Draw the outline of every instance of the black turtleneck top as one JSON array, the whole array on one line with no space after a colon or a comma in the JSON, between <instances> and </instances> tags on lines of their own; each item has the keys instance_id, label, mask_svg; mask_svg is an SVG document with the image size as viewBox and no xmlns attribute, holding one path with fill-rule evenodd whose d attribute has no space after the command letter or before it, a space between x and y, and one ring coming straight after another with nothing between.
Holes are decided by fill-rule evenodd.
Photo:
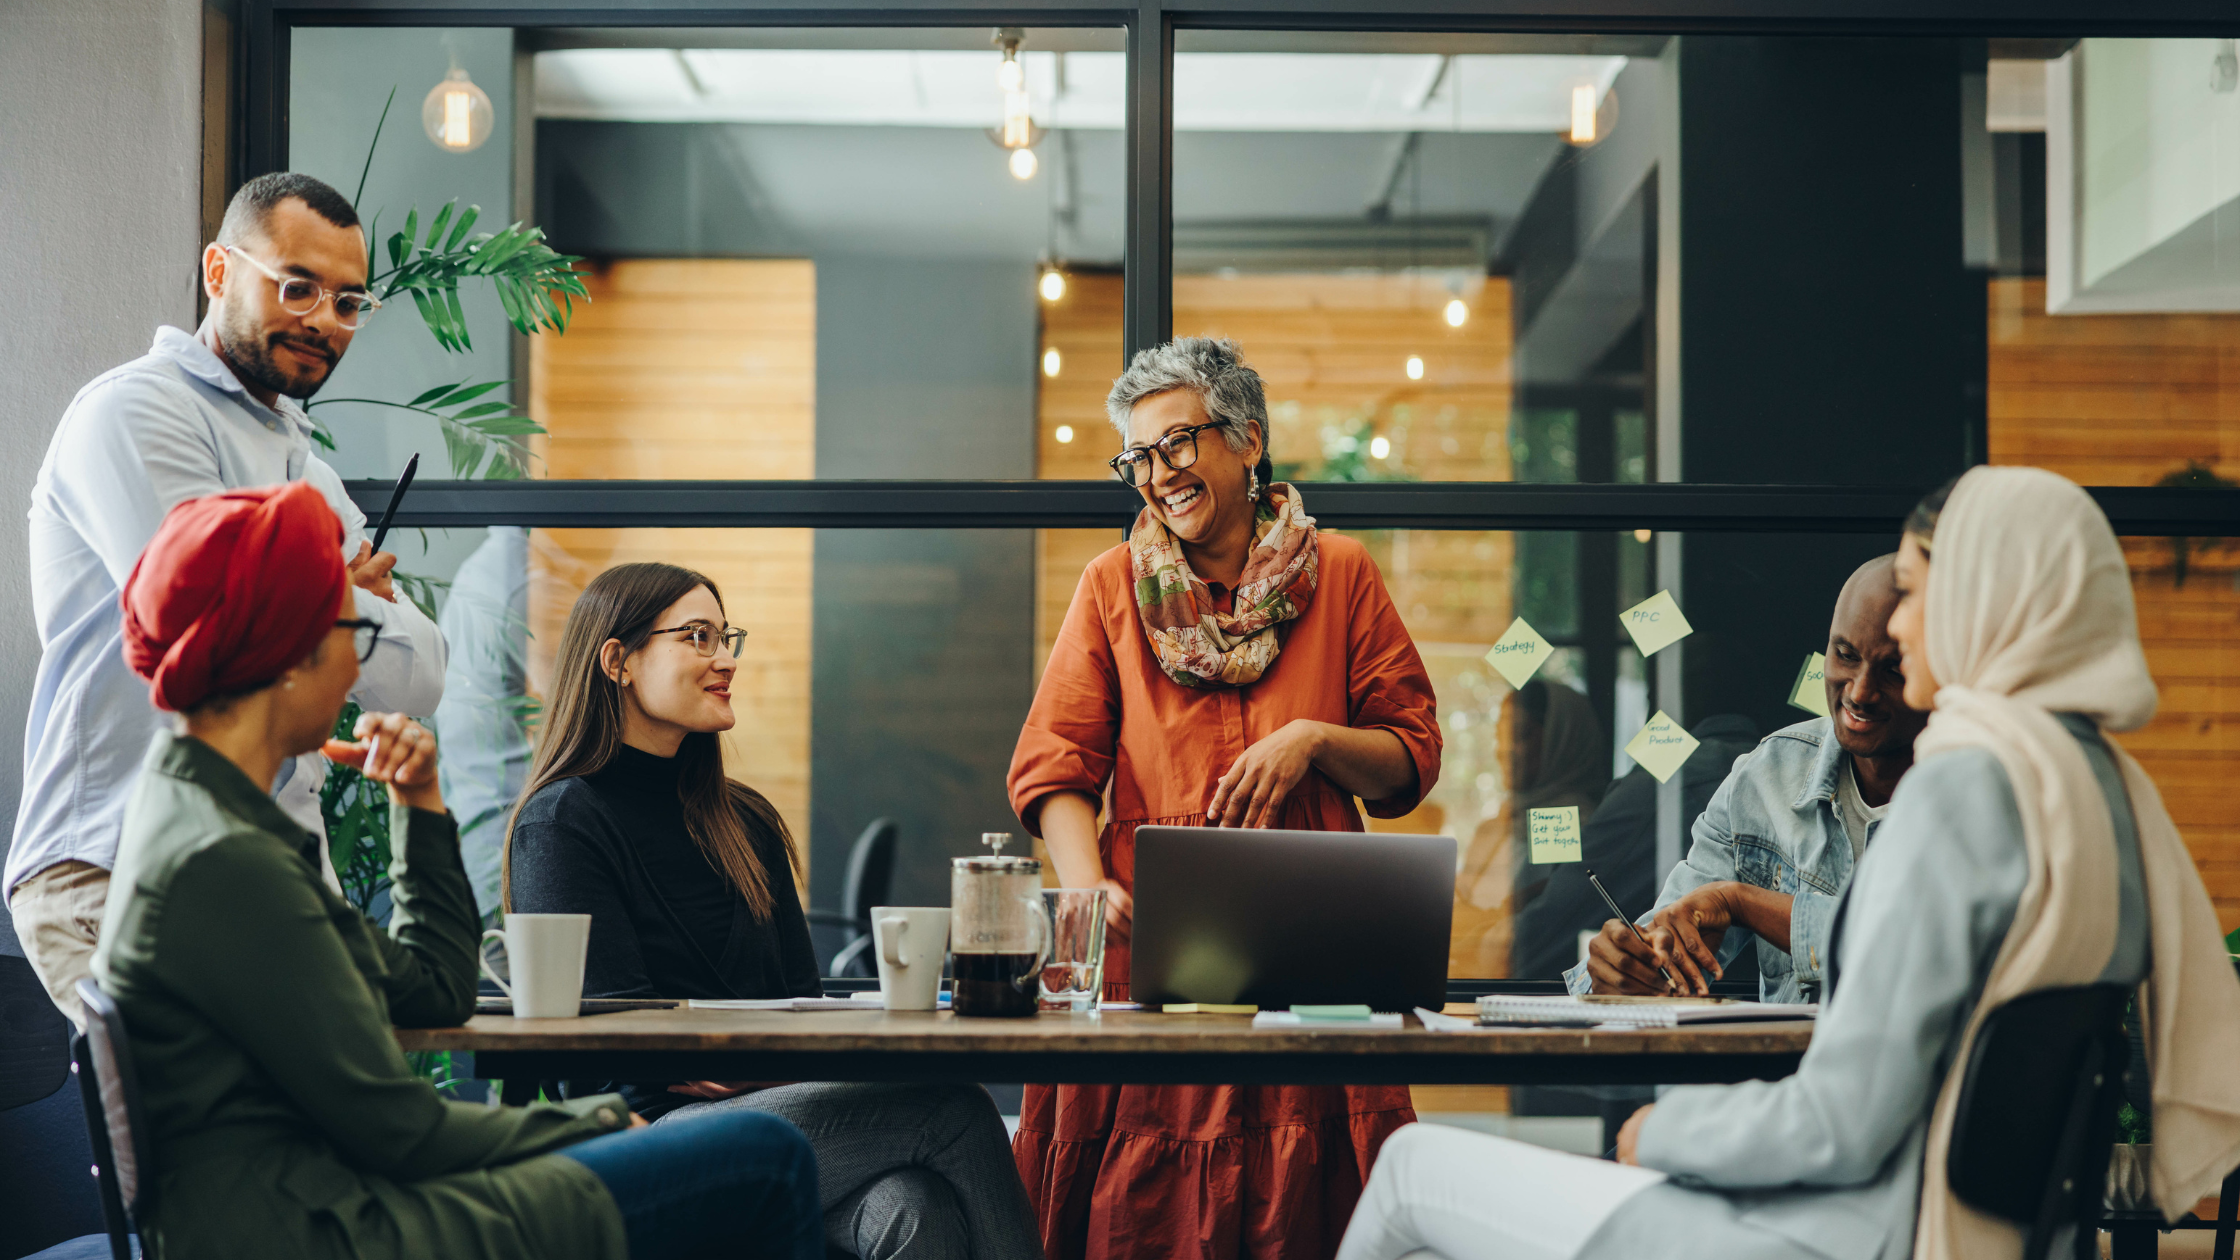
<instances>
[{"instance_id":1,"label":"black turtleneck top","mask_svg":"<svg viewBox=\"0 0 2240 1260\"><path fill-rule=\"evenodd\" d=\"M743 898L701 851L685 828L675 762L624 745L615 760L596 774L551 783L526 801L513 832L510 871L513 910L522 913L588 913L593 916L583 988L585 997L757 999L820 995L819 970L782 842L744 819L767 873L774 903L771 921L757 923ZM692 1100L657 1088L625 1090L638 1110L651 1114Z\"/></svg>"}]
</instances>

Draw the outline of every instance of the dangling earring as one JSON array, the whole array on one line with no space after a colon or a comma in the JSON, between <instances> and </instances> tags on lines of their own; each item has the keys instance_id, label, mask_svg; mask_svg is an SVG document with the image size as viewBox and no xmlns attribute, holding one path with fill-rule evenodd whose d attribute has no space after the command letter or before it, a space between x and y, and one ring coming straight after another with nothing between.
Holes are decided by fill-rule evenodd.
<instances>
[{"instance_id":1,"label":"dangling earring","mask_svg":"<svg viewBox=\"0 0 2240 1260\"><path fill-rule=\"evenodd\" d=\"M1261 486L1256 469L1249 473L1248 496L1248 501L1257 501L1261 494Z\"/></svg>"}]
</instances>

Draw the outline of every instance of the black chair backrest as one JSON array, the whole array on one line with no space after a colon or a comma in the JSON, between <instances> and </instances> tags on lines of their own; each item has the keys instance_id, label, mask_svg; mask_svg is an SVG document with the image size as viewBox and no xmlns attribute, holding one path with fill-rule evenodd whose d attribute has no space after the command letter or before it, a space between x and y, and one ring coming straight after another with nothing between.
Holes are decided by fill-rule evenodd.
<instances>
[{"instance_id":1,"label":"black chair backrest","mask_svg":"<svg viewBox=\"0 0 2240 1260\"><path fill-rule=\"evenodd\" d=\"M2029 1232L2024 1255L2031 1260L2046 1256L2055 1231L2066 1222L2089 1226L2098 1219L2129 1047L2122 1022L2131 989L2116 985L2093 985L2037 991L2003 1004L1986 1015L1971 1048L1961 1086L1947 1161L1949 1187L1963 1203L2021 1226Z\"/></svg>"},{"instance_id":2,"label":"black chair backrest","mask_svg":"<svg viewBox=\"0 0 2240 1260\"><path fill-rule=\"evenodd\" d=\"M0 1112L51 1097L68 1076L70 1028L25 957L0 954Z\"/></svg>"},{"instance_id":3,"label":"black chair backrest","mask_svg":"<svg viewBox=\"0 0 2240 1260\"><path fill-rule=\"evenodd\" d=\"M103 1166L114 1171L117 1192L124 1208L135 1221L144 1219L153 1202L155 1186L154 1165L149 1135L122 1017L114 1001L90 979L79 982L78 990L87 1015L81 1076L90 1068L101 1117L95 1132L97 1155L101 1138L106 1138L109 1149Z\"/></svg>"},{"instance_id":4,"label":"black chair backrest","mask_svg":"<svg viewBox=\"0 0 2240 1260\"><path fill-rule=\"evenodd\" d=\"M898 824L891 817L881 817L869 824L852 848L842 895L842 911L860 923L868 924L871 908L887 902L890 894L899 834Z\"/></svg>"}]
</instances>

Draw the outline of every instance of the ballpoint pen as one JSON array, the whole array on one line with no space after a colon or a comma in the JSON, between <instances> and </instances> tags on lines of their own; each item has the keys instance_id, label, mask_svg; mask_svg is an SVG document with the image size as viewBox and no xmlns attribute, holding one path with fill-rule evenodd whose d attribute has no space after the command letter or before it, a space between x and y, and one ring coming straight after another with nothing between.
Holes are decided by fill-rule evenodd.
<instances>
[{"instance_id":1,"label":"ballpoint pen","mask_svg":"<svg viewBox=\"0 0 2240 1260\"><path fill-rule=\"evenodd\" d=\"M1626 916L1611 895L1595 875L1591 868L1586 868L1586 877L1593 888L1602 898L1614 917L1624 922L1635 937L1653 955L1655 951L1630 917ZM1678 992L1682 989L1670 971L1659 964L1658 969L1672 991Z\"/></svg>"},{"instance_id":2,"label":"ballpoint pen","mask_svg":"<svg viewBox=\"0 0 2240 1260\"><path fill-rule=\"evenodd\" d=\"M400 503L415 477L419 458L416 452L408 461L399 479L373 537L371 547L372 553L379 553Z\"/></svg>"}]
</instances>

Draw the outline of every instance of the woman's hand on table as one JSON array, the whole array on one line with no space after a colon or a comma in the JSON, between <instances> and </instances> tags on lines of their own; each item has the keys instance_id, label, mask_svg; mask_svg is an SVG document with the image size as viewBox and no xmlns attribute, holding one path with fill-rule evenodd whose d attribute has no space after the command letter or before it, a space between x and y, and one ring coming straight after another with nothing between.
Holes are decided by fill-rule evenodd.
<instances>
[{"instance_id":1,"label":"woman's hand on table","mask_svg":"<svg viewBox=\"0 0 2240 1260\"><path fill-rule=\"evenodd\" d=\"M669 1086L668 1091L686 1095L703 1100L719 1100L736 1097L790 1082L735 1082L690 1081Z\"/></svg>"},{"instance_id":2,"label":"woman's hand on table","mask_svg":"<svg viewBox=\"0 0 2240 1260\"><path fill-rule=\"evenodd\" d=\"M1292 721L1249 747L1218 781L1208 807L1208 825L1256 828L1273 826L1284 801L1313 768L1323 743L1323 724L1304 719Z\"/></svg>"},{"instance_id":3,"label":"woman's hand on table","mask_svg":"<svg viewBox=\"0 0 2240 1260\"><path fill-rule=\"evenodd\" d=\"M630 1112L631 1118L627 1128L632 1129L649 1127L650 1123L644 1116L635 1112Z\"/></svg>"},{"instance_id":4,"label":"woman's hand on table","mask_svg":"<svg viewBox=\"0 0 2240 1260\"><path fill-rule=\"evenodd\" d=\"M1638 1166L1638 1145L1642 1128L1656 1105L1652 1104L1640 1108L1628 1118L1620 1130L1616 1140L1615 1160L1621 1164Z\"/></svg>"},{"instance_id":5,"label":"woman's hand on table","mask_svg":"<svg viewBox=\"0 0 2240 1260\"><path fill-rule=\"evenodd\" d=\"M332 762L357 768L367 779L387 784L391 799L410 808L435 813L445 812L437 770L437 745L433 734L405 715L394 713L363 713L354 727L355 742L327 739L321 751Z\"/></svg>"}]
</instances>

